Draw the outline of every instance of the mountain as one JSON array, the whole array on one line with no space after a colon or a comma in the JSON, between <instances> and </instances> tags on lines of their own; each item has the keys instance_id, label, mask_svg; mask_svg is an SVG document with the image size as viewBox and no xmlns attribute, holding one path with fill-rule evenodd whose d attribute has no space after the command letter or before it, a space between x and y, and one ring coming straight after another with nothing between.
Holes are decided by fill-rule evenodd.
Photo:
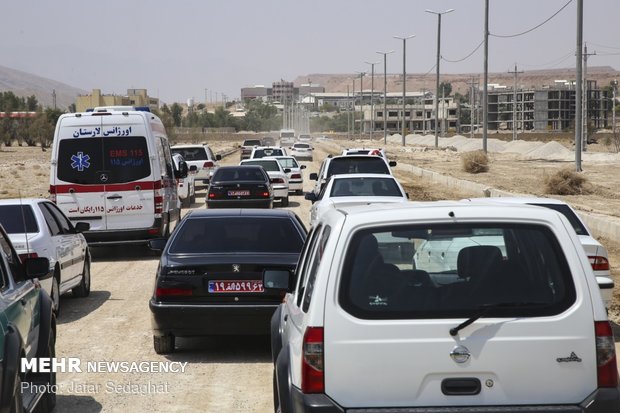
<instances>
[{"instance_id":1,"label":"mountain","mask_svg":"<svg viewBox=\"0 0 620 413\"><path fill-rule=\"evenodd\" d=\"M556 80L575 80L575 68L560 68L554 69L525 71L518 74L518 88L532 88L537 89L547 86L553 86ZM309 79L313 85L320 85L324 87L326 92L347 92L347 85L351 90L353 86L353 76L356 80L355 84L356 92L360 89L359 75L351 74L310 74L298 76L294 81L295 85L307 84ZM440 81L451 83L453 91L465 94L469 88L468 83L474 77L481 85L484 73L469 73L467 74L440 74ZM435 72L425 74L407 73L407 83L406 87L408 91L417 91L426 90L435 91ZM608 86L613 79L620 79L620 72L608 66L588 67L587 74L588 80L596 80L599 87ZM506 73L488 73L489 84L497 83L511 88L514 82L514 74ZM402 74L387 73L387 92L402 92ZM376 90L383 90L383 73L375 73L374 86ZM363 89L368 91L371 87L371 78L367 74L363 79Z\"/></svg>"},{"instance_id":2,"label":"mountain","mask_svg":"<svg viewBox=\"0 0 620 413\"><path fill-rule=\"evenodd\" d=\"M72 104L76 102L76 97L81 94L87 94L88 92L78 88L73 87L63 83L10 68L0 66L0 92L5 92L10 91L20 97L26 97L34 95L42 106L47 107L53 107L53 91L55 91L56 97L56 107L60 109L66 109Z\"/></svg>"}]
</instances>

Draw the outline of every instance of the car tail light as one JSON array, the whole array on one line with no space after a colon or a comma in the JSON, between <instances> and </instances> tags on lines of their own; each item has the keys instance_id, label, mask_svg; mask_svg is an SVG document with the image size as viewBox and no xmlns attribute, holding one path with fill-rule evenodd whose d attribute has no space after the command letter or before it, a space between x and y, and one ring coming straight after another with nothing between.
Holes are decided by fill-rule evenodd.
<instances>
[{"instance_id":1,"label":"car tail light","mask_svg":"<svg viewBox=\"0 0 620 413\"><path fill-rule=\"evenodd\" d=\"M594 271L606 271L610 269L608 259L602 256L589 256L589 261Z\"/></svg>"},{"instance_id":2,"label":"car tail light","mask_svg":"<svg viewBox=\"0 0 620 413\"><path fill-rule=\"evenodd\" d=\"M300 179L302 178L301 174L292 174L291 177L291 179Z\"/></svg>"},{"instance_id":3,"label":"car tail light","mask_svg":"<svg viewBox=\"0 0 620 413\"><path fill-rule=\"evenodd\" d=\"M274 183L285 183L284 179L282 178L274 178L269 180L271 181L269 182Z\"/></svg>"},{"instance_id":4,"label":"car tail light","mask_svg":"<svg viewBox=\"0 0 620 413\"><path fill-rule=\"evenodd\" d=\"M192 289L186 288L162 288L158 287L157 289L156 287L156 297L175 296L191 296L192 294Z\"/></svg>"},{"instance_id":5,"label":"car tail light","mask_svg":"<svg viewBox=\"0 0 620 413\"><path fill-rule=\"evenodd\" d=\"M303 393L307 394L316 393L324 393L325 388L324 383L324 336L322 327L308 327L305 332L303 339L302 372L302 379L301 384Z\"/></svg>"},{"instance_id":6,"label":"car tail light","mask_svg":"<svg viewBox=\"0 0 620 413\"><path fill-rule=\"evenodd\" d=\"M205 163L204 161L203 168L210 168L214 167L214 163L211 161L206 161Z\"/></svg>"},{"instance_id":7,"label":"car tail light","mask_svg":"<svg viewBox=\"0 0 620 413\"><path fill-rule=\"evenodd\" d=\"M269 197L270 195L271 194L267 191L262 191L264 192L260 192L259 195L259 196L264 197Z\"/></svg>"},{"instance_id":8,"label":"car tail light","mask_svg":"<svg viewBox=\"0 0 620 413\"><path fill-rule=\"evenodd\" d=\"M162 185L161 181L156 181L154 185L154 212L155 214L159 214L163 213L163 196Z\"/></svg>"},{"instance_id":9,"label":"car tail light","mask_svg":"<svg viewBox=\"0 0 620 413\"><path fill-rule=\"evenodd\" d=\"M598 387L617 387L618 383L618 374L613 333L609 321L597 321L595 324L597 368Z\"/></svg>"},{"instance_id":10,"label":"car tail light","mask_svg":"<svg viewBox=\"0 0 620 413\"><path fill-rule=\"evenodd\" d=\"M49 191L50 195L49 200L50 198L51 202L56 203L57 201L56 189L54 185L50 185Z\"/></svg>"},{"instance_id":11,"label":"car tail light","mask_svg":"<svg viewBox=\"0 0 620 413\"><path fill-rule=\"evenodd\" d=\"M32 253L27 253L19 254L19 257L22 262L23 262L27 259L32 258L37 258L38 256L39 255L35 252L30 252Z\"/></svg>"},{"instance_id":12,"label":"car tail light","mask_svg":"<svg viewBox=\"0 0 620 413\"><path fill-rule=\"evenodd\" d=\"M208 195L208 199L214 199L218 198L219 194L217 194L213 192L209 192Z\"/></svg>"}]
</instances>

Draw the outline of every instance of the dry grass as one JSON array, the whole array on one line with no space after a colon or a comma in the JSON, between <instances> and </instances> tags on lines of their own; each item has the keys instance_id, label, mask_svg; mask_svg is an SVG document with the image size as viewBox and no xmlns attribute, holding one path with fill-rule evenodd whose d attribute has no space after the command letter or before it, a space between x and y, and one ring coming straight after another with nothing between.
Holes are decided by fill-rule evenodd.
<instances>
[{"instance_id":1,"label":"dry grass","mask_svg":"<svg viewBox=\"0 0 620 413\"><path fill-rule=\"evenodd\" d=\"M489 160L487 155L484 151L480 150L478 151L466 152L461 155L463 170L466 172L475 174L477 173L488 172L489 168Z\"/></svg>"},{"instance_id":2,"label":"dry grass","mask_svg":"<svg viewBox=\"0 0 620 413\"><path fill-rule=\"evenodd\" d=\"M582 175L568 168L564 168L551 175L546 176L544 177L545 189L545 194L560 195L581 195L589 193L589 191L586 186L588 183L587 179Z\"/></svg>"}]
</instances>

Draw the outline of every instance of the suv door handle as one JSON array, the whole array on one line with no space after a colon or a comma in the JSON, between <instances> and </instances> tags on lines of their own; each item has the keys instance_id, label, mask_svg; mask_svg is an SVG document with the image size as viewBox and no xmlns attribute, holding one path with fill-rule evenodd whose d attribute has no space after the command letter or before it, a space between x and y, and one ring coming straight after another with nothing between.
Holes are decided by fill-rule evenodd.
<instances>
[{"instance_id":1,"label":"suv door handle","mask_svg":"<svg viewBox=\"0 0 620 413\"><path fill-rule=\"evenodd\" d=\"M288 314L285 314L284 317L284 321L285 323L288 319Z\"/></svg>"}]
</instances>

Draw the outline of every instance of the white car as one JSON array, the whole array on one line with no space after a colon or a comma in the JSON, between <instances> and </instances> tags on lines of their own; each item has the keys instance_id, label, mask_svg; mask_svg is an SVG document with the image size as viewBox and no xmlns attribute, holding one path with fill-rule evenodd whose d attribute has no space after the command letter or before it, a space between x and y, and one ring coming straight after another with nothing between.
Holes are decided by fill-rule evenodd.
<instances>
[{"instance_id":1,"label":"white car","mask_svg":"<svg viewBox=\"0 0 620 413\"><path fill-rule=\"evenodd\" d=\"M197 166L193 165L188 168L188 165L180 153L174 153L172 157L175 169L180 176L176 178L177 186L177 193L182 206L182 207L189 208L195 201L195 177L197 170Z\"/></svg>"},{"instance_id":2,"label":"white car","mask_svg":"<svg viewBox=\"0 0 620 413\"><path fill-rule=\"evenodd\" d=\"M207 187L210 179L221 158L219 154L214 154L210 147L206 144L176 144L169 149L174 153L180 153L189 166L187 167L196 166L197 170L195 176L195 180L196 186Z\"/></svg>"},{"instance_id":3,"label":"white car","mask_svg":"<svg viewBox=\"0 0 620 413\"><path fill-rule=\"evenodd\" d=\"M275 411L288 412L524 412L620 412L620 392L613 331L586 255L564 217L548 209L519 205L496 205L443 201L330 208L323 214L309 234L294 272L272 269L264 271L263 284L269 293L285 287L289 291L272 317L271 334ZM437 268L423 257L413 259L417 248L430 238L457 245L451 267ZM444 247L424 250L424 254L441 256ZM399 240L405 254L396 253L393 239Z\"/></svg>"},{"instance_id":4,"label":"white car","mask_svg":"<svg viewBox=\"0 0 620 413\"><path fill-rule=\"evenodd\" d=\"M290 151L292 156L299 160L303 160L312 161L313 159L313 148L311 144L307 142L296 142L290 147Z\"/></svg>"},{"instance_id":5,"label":"white car","mask_svg":"<svg viewBox=\"0 0 620 413\"><path fill-rule=\"evenodd\" d=\"M576 212L570 205L563 201L551 198L531 197L488 197L486 198L470 198L465 201L485 203L520 204L524 204L548 208L557 211L566 217L577 234L580 242L584 249L588 257L605 303L608 309L613 299L614 280L611 276L607 249L593 237L591 232L585 223L580 218Z\"/></svg>"},{"instance_id":6,"label":"white car","mask_svg":"<svg viewBox=\"0 0 620 413\"><path fill-rule=\"evenodd\" d=\"M257 146L252 149L249 159L253 159L266 157L283 156L288 155L286 149L276 146Z\"/></svg>"},{"instance_id":7,"label":"white car","mask_svg":"<svg viewBox=\"0 0 620 413\"><path fill-rule=\"evenodd\" d=\"M260 158L258 159L247 159L240 162L240 165L257 165L263 167L269 176L272 186L274 194L274 199L280 200L280 206L285 207L289 205L289 182L287 174L288 168L283 168L276 158Z\"/></svg>"},{"instance_id":8,"label":"white car","mask_svg":"<svg viewBox=\"0 0 620 413\"><path fill-rule=\"evenodd\" d=\"M310 211L310 225L313 226L321 215L326 209L348 205L364 205L374 203L389 203L408 202L408 196L402 186L392 175L380 174L344 174L342 175L335 175L330 178L318 196L311 192L307 193L305 198L311 201L312 205Z\"/></svg>"},{"instance_id":9,"label":"white car","mask_svg":"<svg viewBox=\"0 0 620 413\"><path fill-rule=\"evenodd\" d=\"M303 192L304 176L303 169L306 169L306 165L302 165L298 163L294 156L277 156L272 158L278 159L278 161L285 170L288 169L291 171L286 173L289 179L289 191L298 194L302 194Z\"/></svg>"},{"instance_id":10,"label":"white car","mask_svg":"<svg viewBox=\"0 0 620 413\"><path fill-rule=\"evenodd\" d=\"M342 151L341 155L345 156L348 155L370 155L381 156L385 159L388 159L384 149L380 148L347 148Z\"/></svg>"},{"instance_id":11,"label":"white car","mask_svg":"<svg viewBox=\"0 0 620 413\"><path fill-rule=\"evenodd\" d=\"M73 295L79 297L89 296L91 283L90 265L91 261L89 249L82 232L88 230L90 226L87 222L79 222L74 226L59 208L49 200L43 199L5 199L0 201L0 223L6 230L16 251L22 260L26 258L43 257L48 258L54 274L52 278L41 280L42 285L52 299L55 311L59 313L61 295L71 290Z\"/></svg>"}]
</instances>

